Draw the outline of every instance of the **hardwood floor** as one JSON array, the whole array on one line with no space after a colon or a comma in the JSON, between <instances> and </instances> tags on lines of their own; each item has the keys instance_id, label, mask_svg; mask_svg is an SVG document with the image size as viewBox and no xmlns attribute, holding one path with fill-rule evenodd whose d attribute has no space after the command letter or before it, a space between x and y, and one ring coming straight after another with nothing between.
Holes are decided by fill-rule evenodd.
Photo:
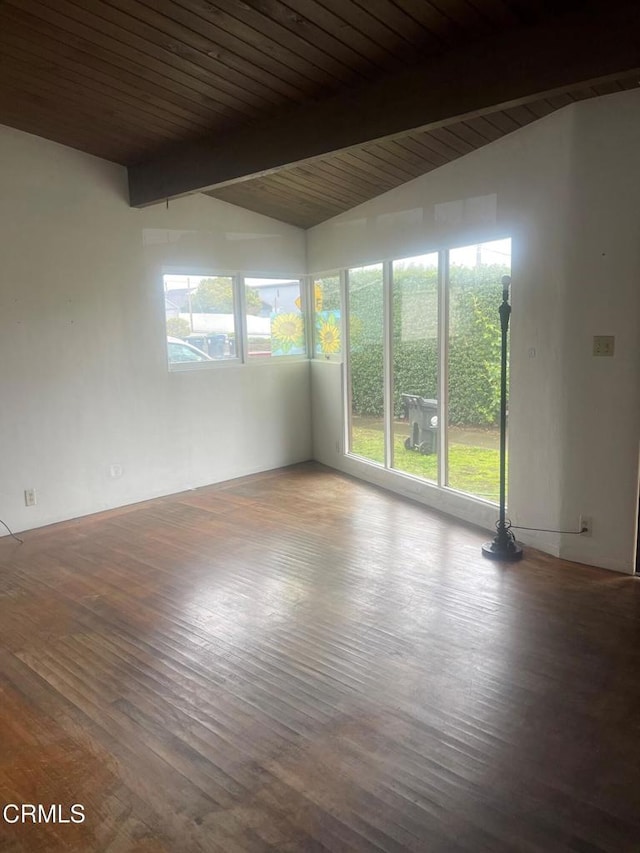
<instances>
[{"instance_id":1,"label":"hardwood floor","mask_svg":"<svg viewBox=\"0 0 640 853\"><path fill-rule=\"evenodd\" d=\"M305 465L174 496L24 534L23 546L7 538L0 540L0 804L57 804L68 820L72 803L84 805L84 823L9 823L0 817L0 851L180 851L296 851L424 851L428 853L640 851L640 580L557 560L529 550L520 564L499 565L480 557L483 533L315 465Z\"/></svg>"}]
</instances>

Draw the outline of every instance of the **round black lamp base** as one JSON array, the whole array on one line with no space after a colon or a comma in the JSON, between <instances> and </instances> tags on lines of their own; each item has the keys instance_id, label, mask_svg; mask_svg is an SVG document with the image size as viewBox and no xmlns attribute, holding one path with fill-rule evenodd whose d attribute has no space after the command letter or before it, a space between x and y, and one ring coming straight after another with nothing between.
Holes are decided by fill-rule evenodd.
<instances>
[{"instance_id":1,"label":"round black lamp base","mask_svg":"<svg viewBox=\"0 0 640 853\"><path fill-rule=\"evenodd\" d=\"M482 553L484 557L492 560L514 562L520 560L523 555L523 550L515 541L511 535L505 536L498 533L492 541L484 543L482 547Z\"/></svg>"}]
</instances>

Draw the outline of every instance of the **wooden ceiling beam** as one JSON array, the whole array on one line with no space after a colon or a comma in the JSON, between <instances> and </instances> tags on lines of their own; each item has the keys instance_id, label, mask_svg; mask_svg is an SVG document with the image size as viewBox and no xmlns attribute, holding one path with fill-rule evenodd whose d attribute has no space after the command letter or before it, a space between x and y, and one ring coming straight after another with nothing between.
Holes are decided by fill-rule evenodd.
<instances>
[{"instance_id":1,"label":"wooden ceiling beam","mask_svg":"<svg viewBox=\"0 0 640 853\"><path fill-rule=\"evenodd\" d=\"M625 75L640 74L640 3L614 3L596 11L555 18L540 25L518 29L433 58L421 65L383 79L268 118L245 124L222 135L204 137L194 142L170 147L164 153L129 168L130 204L137 208L170 198L224 186L280 170L373 141L393 138L409 131L427 130L562 92L577 85L591 86Z\"/></svg>"}]
</instances>

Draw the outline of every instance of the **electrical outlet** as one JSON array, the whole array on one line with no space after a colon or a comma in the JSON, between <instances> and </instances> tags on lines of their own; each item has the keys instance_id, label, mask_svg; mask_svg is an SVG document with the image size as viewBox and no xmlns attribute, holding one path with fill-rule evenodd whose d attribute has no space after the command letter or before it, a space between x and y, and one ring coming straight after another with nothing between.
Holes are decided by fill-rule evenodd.
<instances>
[{"instance_id":1,"label":"electrical outlet","mask_svg":"<svg viewBox=\"0 0 640 853\"><path fill-rule=\"evenodd\" d=\"M109 465L109 474L112 479L120 479L123 475L123 465L116 463Z\"/></svg>"},{"instance_id":2,"label":"electrical outlet","mask_svg":"<svg viewBox=\"0 0 640 853\"><path fill-rule=\"evenodd\" d=\"M580 515L579 520L579 529L581 534L585 536L592 536L592 520L590 516Z\"/></svg>"},{"instance_id":3,"label":"electrical outlet","mask_svg":"<svg viewBox=\"0 0 640 853\"><path fill-rule=\"evenodd\" d=\"M609 357L613 357L615 348L615 336L597 335L593 337L593 356Z\"/></svg>"},{"instance_id":4,"label":"electrical outlet","mask_svg":"<svg viewBox=\"0 0 640 853\"><path fill-rule=\"evenodd\" d=\"M29 507L31 506L35 506L37 502L36 495L36 490L33 488L29 489L25 489L24 496L25 506Z\"/></svg>"}]
</instances>

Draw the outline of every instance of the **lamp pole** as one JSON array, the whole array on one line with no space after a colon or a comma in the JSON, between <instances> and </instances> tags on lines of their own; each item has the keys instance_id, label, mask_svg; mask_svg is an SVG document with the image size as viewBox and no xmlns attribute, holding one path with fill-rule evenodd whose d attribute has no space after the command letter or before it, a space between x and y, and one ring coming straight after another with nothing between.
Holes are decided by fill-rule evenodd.
<instances>
[{"instance_id":1,"label":"lamp pole","mask_svg":"<svg viewBox=\"0 0 640 853\"><path fill-rule=\"evenodd\" d=\"M506 419L507 397L507 338L511 308L509 301L509 289L511 282L510 276L502 276L502 302L499 308L499 312L501 324L501 385L500 408L500 496L499 519L496 525L497 534L492 541L484 543L482 547L482 554L486 557L493 560L514 561L521 559L523 555L522 548L516 543L515 538L506 519Z\"/></svg>"}]
</instances>

